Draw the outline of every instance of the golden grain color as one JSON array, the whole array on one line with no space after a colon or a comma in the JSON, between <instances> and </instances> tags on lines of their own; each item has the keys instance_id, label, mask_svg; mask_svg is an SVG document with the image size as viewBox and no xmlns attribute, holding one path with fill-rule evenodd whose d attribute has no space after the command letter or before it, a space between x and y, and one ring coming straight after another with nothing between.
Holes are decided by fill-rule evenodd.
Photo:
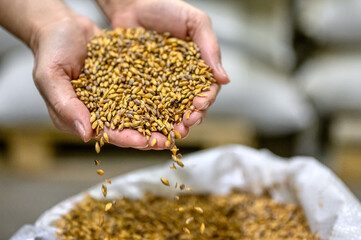
<instances>
[{"instance_id":1,"label":"golden grain color","mask_svg":"<svg viewBox=\"0 0 361 240\"><path fill-rule=\"evenodd\" d=\"M161 178L161 181L164 185L169 186L170 186L168 179L164 178Z\"/></svg>"},{"instance_id":2,"label":"golden grain color","mask_svg":"<svg viewBox=\"0 0 361 240\"><path fill-rule=\"evenodd\" d=\"M102 188L101 188L103 196L106 197L107 195L107 188L105 184L102 184Z\"/></svg>"},{"instance_id":3,"label":"golden grain color","mask_svg":"<svg viewBox=\"0 0 361 240\"><path fill-rule=\"evenodd\" d=\"M106 203L104 211L105 209L106 213L108 211L112 208L113 204L110 202L108 203Z\"/></svg>"},{"instance_id":4,"label":"golden grain color","mask_svg":"<svg viewBox=\"0 0 361 240\"><path fill-rule=\"evenodd\" d=\"M205 229L205 225L203 222L200 227L200 233L203 234Z\"/></svg>"},{"instance_id":5,"label":"golden grain color","mask_svg":"<svg viewBox=\"0 0 361 240\"><path fill-rule=\"evenodd\" d=\"M109 137L105 132L101 137L101 132L106 128L120 131L126 128L134 129L149 139L152 132L159 132L167 136L166 147L173 146L175 139L182 138L180 134L174 131L174 125L182 122L184 113L189 109L194 109L193 100L196 96L210 89L211 84L215 82L212 71L200 57L199 48L189 39L183 40L172 37L167 33L161 34L141 28L129 29L119 28L111 31L105 30L99 35L94 37L88 45L88 54L81 73L78 79L72 80L72 84L77 96L87 107L91 114L90 121L95 132L98 142L95 148L98 154L105 141L109 143ZM151 146L156 143L152 142Z\"/></svg>"},{"instance_id":6,"label":"golden grain color","mask_svg":"<svg viewBox=\"0 0 361 240\"><path fill-rule=\"evenodd\" d=\"M134 200L124 198L113 201L112 207L104 213L104 207L107 201L101 201L88 197L78 204L67 214L54 224L61 230L57 239L67 240L74 239L95 240L106 239L111 240L140 239L165 240L163 239L176 240L207 240L211 239L220 240L230 239L239 240L259 240L263 239L272 240L320 240L320 238L313 235L310 230L301 208L292 204L279 204L265 196L255 196L250 194L234 192L224 196L187 194L182 196L177 200L146 194L142 199ZM194 205L203 209L203 214L195 213Z\"/></svg>"}]
</instances>

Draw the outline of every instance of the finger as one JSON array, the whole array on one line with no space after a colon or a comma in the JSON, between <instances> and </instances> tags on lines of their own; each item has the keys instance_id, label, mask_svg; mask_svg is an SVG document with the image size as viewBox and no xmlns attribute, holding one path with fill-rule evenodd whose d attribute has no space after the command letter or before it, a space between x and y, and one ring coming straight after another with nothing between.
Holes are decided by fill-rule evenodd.
<instances>
[{"instance_id":1,"label":"finger","mask_svg":"<svg viewBox=\"0 0 361 240\"><path fill-rule=\"evenodd\" d=\"M67 131L67 129L66 124L62 121L61 120L56 113L48 103L46 103L46 104L48 111L49 114L56 128L58 128L60 130Z\"/></svg>"},{"instance_id":2,"label":"finger","mask_svg":"<svg viewBox=\"0 0 361 240\"><path fill-rule=\"evenodd\" d=\"M193 101L193 104L195 108L200 111L193 111L189 110L184 113L183 118L183 122L185 126L189 127L195 125L199 125L205 118L203 112L207 110L214 102L217 95L220 90L221 86L219 84L213 83L210 88L209 91L202 92L202 96L196 96Z\"/></svg>"},{"instance_id":3,"label":"finger","mask_svg":"<svg viewBox=\"0 0 361 240\"><path fill-rule=\"evenodd\" d=\"M64 74L55 74L47 72L36 72L34 75L35 82L40 92L45 99L55 125L63 130L69 131L79 136L84 141L88 141L91 139L93 132L90 123L90 113L86 107L77 97L70 82L69 77Z\"/></svg>"},{"instance_id":4,"label":"finger","mask_svg":"<svg viewBox=\"0 0 361 240\"><path fill-rule=\"evenodd\" d=\"M171 146L167 146L166 143L168 140L167 136L166 136L159 132L152 132L152 134L149 140L149 145L147 149L161 150L170 148L172 145ZM188 126L187 128L182 122L179 125L175 124L174 126L174 130L178 132L181 136L181 138L185 138L188 134L189 130ZM156 139L155 141L153 140Z\"/></svg>"},{"instance_id":5,"label":"finger","mask_svg":"<svg viewBox=\"0 0 361 240\"><path fill-rule=\"evenodd\" d=\"M136 130L126 128L122 130L121 131L108 129L104 129L104 130L108 135L110 143L120 147L128 147L140 149L144 149L148 147L148 141L145 136Z\"/></svg>"},{"instance_id":6,"label":"finger","mask_svg":"<svg viewBox=\"0 0 361 240\"><path fill-rule=\"evenodd\" d=\"M151 136L148 142L148 147L141 150L152 150L150 149L157 150L162 150L171 148L173 145L167 146L166 144L168 141L168 137L159 132L152 132ZM174 126L174 130L178 132L181 136L181 138L185 138L188 134L189 130L188 126L187 128L183 123L178 124L180 125L175 124Z\"/></svg>"},{"instance_id":7,"label":"finger","mask_svg":"<svg viewBox=\"0 0 361 240\"><path fill-rule=\"evenodd\" d=\"M57 104L52 105L57 117L63 124L63 129L71 132L79 136L83 141L87 142L91 139L93 135L93 131L89 120L90 118L90 114L88 110L84 104L79 100L75 97L72 97L67 100L59 100Z\"/></svg>"},{"instance_id":8,"label":"finger","mask_svg":"<svg viewBox=\"0 0 361 240\"><path fill-rule=\"evenodd\" d=\"M149 143L148 149L161 150L169 148L167 146L166 148L166 143L168 140L166 136L159 132L152 132L151 136L148 143Z\"/></svg>"},{"instance_id":9,"label":"finger","mask_svg":"<svg viewBox=\"0 0 361 240\"><path fill-rule=\"evenodd\" d=\"M184 125L184 123L182 122L179 124L175 124L174 126L174 130L178 132L181 136L181 138L185 138L188 134L189 133L189 129L188 126Z\"/></svg>"},{"instance_id":10,"label":"finger","mask_svg":"<svg viewBox=\"0 0 361 240\"><path fill-rule=\"evenodd\" d=\"M202 110L204 111L196 111L190 112L188 120L187 118L184 118L183 122L185 126L189 127L194 126L200 125L206 118L208 111L206 110Z\"/></svg>"},{"instance_id":11,"label":"finger","mask_svg":"<svg viewBox=\"0 0 361 240\"><path fill-rule=\"evenodd\" d=\"M213 83L208 91L202 92L200 96L196 96L193 101L193 104L196 109L201 110L205 110L209 108L214 102L218 93L220 90L220 85L215 83Z\"/></svg>"},{"instance_id":12,"label":"finger","mask_svg":"<svg viewBox=\"0 0 361 240\"><path fill-rule=\"evenodd\" d=\"M213 74L218 83L225 84L229 82L229 79L221 63L221 56L219 46L209 18L206 14L189 4L182 1L155 2L149 1L143 1L140 8L135 10L137 17L138 25L160 32L170 32L173 36L184 39L189 35L198 46L200 49L202 59L204 59L205 63L213 69Z\"/></svg>"},{"instance_id":13,"label":"finger","mask_svg":"<svg viewBox=\"0 0 361 240\"><path fill-rule=\"evenodd\" d=\"M230 82L229 78L224 69L221 62L221 54L217 38L213 30L210 18L204 13L197 9L189 12L187 19L187 25L189 29L189 34L192 39L197 45L199 47L202 59L204 59L205 63L213 69L213 73L216 80L219 84L226 84Z\"/></svg>"},{"instance_id":14,"label":"finger","mask_svg":"<svg viewBox=\"0 0 361 240\"><path fill-rule=\"evenodd\" d=\"M186 112L184 117L183 118L183 124L188 127L190 127L194 125L199 125L201 123L202 119L202 111L194 111L188 110L189 112L190 113Z\"/></svg>"}]
</instances>

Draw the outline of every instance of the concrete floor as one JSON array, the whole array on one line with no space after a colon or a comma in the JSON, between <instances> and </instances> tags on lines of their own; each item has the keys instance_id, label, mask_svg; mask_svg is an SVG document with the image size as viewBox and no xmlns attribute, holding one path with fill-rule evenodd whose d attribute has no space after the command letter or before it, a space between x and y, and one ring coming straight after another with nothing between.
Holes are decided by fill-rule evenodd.
<instances>
[{"instance_id":1,"label":"concrete floor","mask_svg":"<svg viewBox=\"0 0 361 240\"><path fill-rule=\"evenodd\" d=\"M34 175L30 173L24 174L20 174L13 172L5 166L0 167L0 240L6 240L16 232L22 225L33 223L43 212L59 202L88 188L99 182L102 178L96 175L96 168L93 163L94 157L93 155L77 153L79 154L69 154L58 159L53 167L39 174ZM153 151L147 152L137 151L129 151L124 154L110 155L100 155L101 167L105 172L105 176L110 178L137 169L162 163L169 159L169 151L163 151L159 152ZM356 184L348 184L352 191L361 199L361 185Z\"/></svg>"}]
</instances>

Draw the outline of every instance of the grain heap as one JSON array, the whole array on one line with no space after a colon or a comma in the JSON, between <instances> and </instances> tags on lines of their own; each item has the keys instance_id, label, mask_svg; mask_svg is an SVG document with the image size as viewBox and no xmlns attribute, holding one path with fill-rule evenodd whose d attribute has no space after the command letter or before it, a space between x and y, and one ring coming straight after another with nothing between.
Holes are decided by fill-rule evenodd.
<instances>
[{"instance_id":1,"label":"grain heap","mask_svg":"<svg viewBox=\"0 0 361 240\"><path fill-rule=\"evenodd\" d=\"M61 231L58 236L59 239L106 239L110 240L121 239L148 239L161 240L196 239L243 240L254 239L281 240L285 239L294 240L319 240L320 238L312 235L304 215L300 207L290 204L279 204L267 197L258 197L253 195L237 192L233 192L225 196L205 195L184 195L180 198L173 200L166 198L158 197L148 194L139 200L132 200L124 198L111 202L112 207L108 209L104 216L104 202L88 197L78 204L67 214L55 224ZM104 218L101 225L99 225L99 218ZM174 214L175 208L180 214Z\"/></svg>"},{"instance_id":2,"label":"grain heap","mask_svg":"<svg viewBox=\"0 0 361 240\"><path fill-rule=\"evenodd\" d=\"M181 122L186 111L188 118L190 111L197 111L192 104L195 96L206 96L203 92L209 90L211 84L215 81L210 69L200 57L199 50L193 42L189 40L184 41L176 38L172 38L169 34L161 34L141 28L131 29L124 29L120 28L112 31L104 31L99 35L93 38L88 45L88 55L81 73L78 79L71 81L78 97L87 107L91 113L90 121L98 139L95 148L98 154L105 141L109 142L109 137L100 134L105 127L115 130L121 130L125 128L134 128L149 139L152 132L160 132L169 138L165 146L172 149L174 162L183 167L180 157L177 153L178 149L174 145L176 139L181 138L180 134L172 128ZM155 146L157 142L154 138L149 145Z\"/></svg>"}]
</instances>

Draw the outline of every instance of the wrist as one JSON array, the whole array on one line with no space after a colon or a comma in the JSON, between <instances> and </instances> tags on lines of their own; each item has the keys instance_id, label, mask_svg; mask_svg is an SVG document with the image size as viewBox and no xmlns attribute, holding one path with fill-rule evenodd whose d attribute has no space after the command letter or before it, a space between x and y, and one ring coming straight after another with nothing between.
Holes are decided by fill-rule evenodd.
<instances>
[{"instance_id":1,"label":"wrist","mask_svg":"<svg viewBox=\"0 0 361 240\"><path fill-rule=\"evenodd\" d=\"M10 32L20 39L26 44L30 46L34 45L34 39L33 35L41 28L49 23L66 15L71 14L71 10L60 0L0 0L0 7L1 11L0 18L0 25L7 29ZM6 9L5 12L1 10Z\"/></svg>"},{"instance_id":2,"label":"wrist","mask_svg":"<svg viewBox=\"0 0 361 240\"><path fill-rule=\"evenodd\" d=\"M33 21L30 28L31 32L27 43L28 45L34 53L37 51L39 43L43 37L47 35L47 31L48 33L50 31L60 23L72 22L76 21L76 17L75 14L70 11L61 11L51 16L44 16Z\"/></svg>"}]
</instances>

